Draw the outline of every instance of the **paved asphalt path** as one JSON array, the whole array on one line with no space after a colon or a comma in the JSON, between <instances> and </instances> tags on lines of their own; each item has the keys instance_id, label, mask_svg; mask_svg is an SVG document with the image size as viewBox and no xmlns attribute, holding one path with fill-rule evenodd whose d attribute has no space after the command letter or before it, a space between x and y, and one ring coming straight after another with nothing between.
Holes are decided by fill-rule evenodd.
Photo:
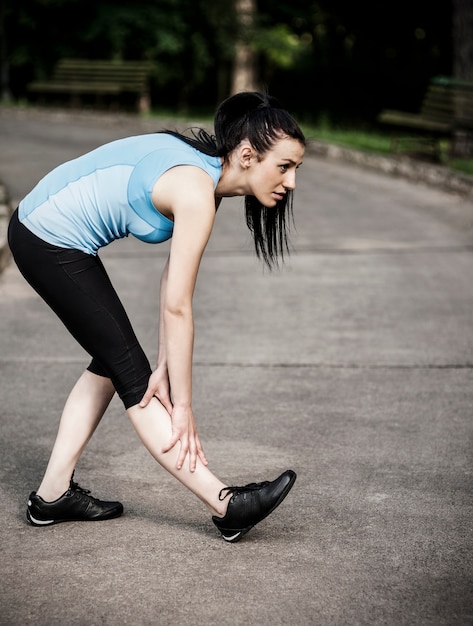
<instances>
[{"instance_id":1,"label":"paved asphalt path","mask_svg":"<svg viewBox=\"0 0 473 626\"><path fill-rule=\"evenodd\" d=\"M281 273L265 273L253 257L239 199L224 201L203 262L196 291L195 408L212 471L233 484L271 479L290 466L299 474L293 491L277 511L234 546L222 542L203 505L157 466L144 450L115 399L78 465L75 478L99 497L123 500L127 512L120 519L94 524L71 523L40 529L28 527L24 516L27 494L40 483L66 395L88 360L11 264L0 277L0 299L1 497L0 622L1 626L177 625L218 626L473 625L472 488L473 337L473 204L458 196L308 154L300 171L295 206L294 252ZM153 124L133 118L2 111L0 118L0 177L16 203L48 169L107 140L156 129ZM151 360L155 358L158 281L167 246L149 246L131 238L110 245L102 254Z\"/></svg>"}]
</instances>

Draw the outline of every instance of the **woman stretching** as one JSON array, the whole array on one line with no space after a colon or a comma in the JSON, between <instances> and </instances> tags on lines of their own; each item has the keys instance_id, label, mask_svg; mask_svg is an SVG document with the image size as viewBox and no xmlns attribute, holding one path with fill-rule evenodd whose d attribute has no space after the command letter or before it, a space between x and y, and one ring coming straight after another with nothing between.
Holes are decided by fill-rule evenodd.
<instances>
[{"instance_id":1,"label":"woman stretching","mask_svg":"<svg viewBox=\"0 0 473 626\"><path fill-rule=\"evenodd\" d=\"M288 248L286 220L290 216L297 169L304 155L305 138L295 120L270 96L257 92L243 92L224 100L215 114L215 137L200 129L189 137L170 130L115 140L54 169L21 201L9 224L9 244L18 269L93 359L67 398L49 462L39 488L29 495L26 518L35 527L61 522L103 520L122 515L122 503L97 500L73 480L75 466L116 391L137 433L151 455L209 508L214 523L225 540L234 543L281 504L293 485L297 475L289 469L274 480L237 487L225 484L210 471L198 434L192 406L193 294L201 258L212 230L218 206L224 197L245 196L246 220L254 239L256 254L271 268ZM157 365L153 372L121 303L98 256L99 248L130 234L148 243L160 243L172 237L170 251L161 279Z\"/></svg>"}]
</instances>

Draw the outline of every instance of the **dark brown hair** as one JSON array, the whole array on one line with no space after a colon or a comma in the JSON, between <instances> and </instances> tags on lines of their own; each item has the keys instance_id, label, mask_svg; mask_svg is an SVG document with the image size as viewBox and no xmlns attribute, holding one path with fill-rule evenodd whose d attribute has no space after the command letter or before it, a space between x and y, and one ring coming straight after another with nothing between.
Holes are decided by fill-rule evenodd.
<instances>
[{"instance_id":1,"label":"dark brown hair","mask_svg":"<svg viewBox=\"0 0 473 626\"><path fill-rule=\"evenodd\" d=\"M244 139L248 140L261 159L283 136L298 140L302 145L306 144L305 137L296 121L279 103L276 99L262 92L242 92L229 97L221 103L216 112L214 122L215 135L211 135L204 129L193 130L193 136L189 137L173 131L164 131L173 134L200 151L212 156L219 156L227 159L229 155ZM245 196L245 210L246 222L253 236L256 254L263 260L270 269L289 251L288 238L290 223L293 219L293 192L288 191L275 207L268 208L263 206L255 196Z\"/></svg>"}]
</instances>

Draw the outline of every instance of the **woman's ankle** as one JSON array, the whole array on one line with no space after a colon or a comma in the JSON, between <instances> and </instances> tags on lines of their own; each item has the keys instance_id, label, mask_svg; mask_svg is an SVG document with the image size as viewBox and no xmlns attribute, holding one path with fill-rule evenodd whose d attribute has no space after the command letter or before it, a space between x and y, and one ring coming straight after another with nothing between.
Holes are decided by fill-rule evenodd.
<instances>
[{"instance_id":1,"label":"woman's ankle","mask_svg":"<svg viewBox=\"0 0 473 626\"><path fill-rule=\"evenodd\" d=\"M66 493L69 488L70 484L70 480L66 482L60 480L53 484L47 483L43 481L35 494L40 497L46 502L52 502L58 499Z\"/></svg>"},{"instance_id":2,"label":"woman's ankle","mask_svg":"<svg viewBox=\"0 0 473 626\"><path fill-rule=\"evenodd\" d=\"M229 499L225 498L222 499L219 497L221 492L218 493L216 499L211 502L204 502L213 516L220 517L225 517L227 511Z\"/></svg>"}]
</instances>

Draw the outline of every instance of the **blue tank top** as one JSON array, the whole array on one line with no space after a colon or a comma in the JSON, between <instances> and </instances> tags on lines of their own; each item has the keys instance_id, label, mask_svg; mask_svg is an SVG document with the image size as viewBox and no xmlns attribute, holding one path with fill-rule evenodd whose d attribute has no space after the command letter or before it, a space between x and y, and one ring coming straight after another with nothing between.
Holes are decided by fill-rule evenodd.
<instances>
[{"instance_id":1,"label":"blue tank top","mask_svg":"<svg viewBox=\"0 0 473 626\"><path fill-rule=\"evenodd\" d=\"M73 248L95 255L99 249L117 239L132 235L145 242L158 243L171 238L173 230L173 221L161 214L152 203L151 195L154 184L164 172L178 165L192 165L201 168L211 176L215 188L220 178L222 170L220 158L205 155L174 136L161 133L135 136L110 142L84 155L60 165L45 176L19 204L19 220L34 234L49 243L60 247Z\"/></svg>"}]
</instances>

